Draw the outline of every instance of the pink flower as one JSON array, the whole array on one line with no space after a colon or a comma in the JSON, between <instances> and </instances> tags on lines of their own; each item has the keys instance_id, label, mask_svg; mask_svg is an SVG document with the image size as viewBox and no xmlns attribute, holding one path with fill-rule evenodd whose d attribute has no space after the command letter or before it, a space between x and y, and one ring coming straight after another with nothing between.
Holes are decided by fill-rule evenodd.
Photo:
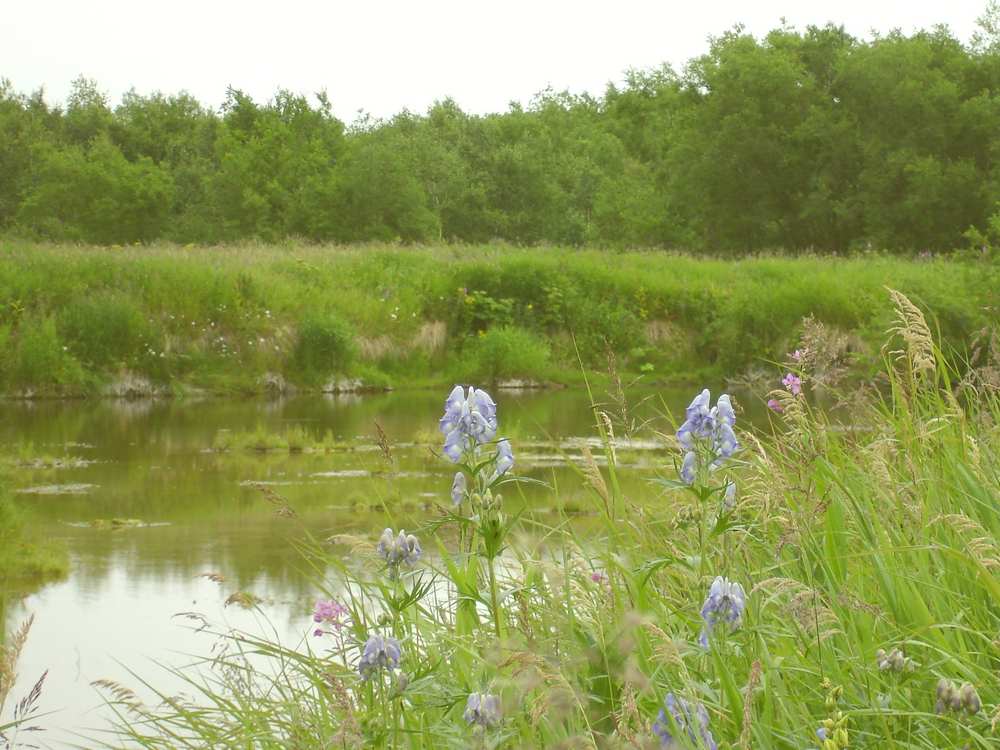
<instances>
[{"instance_id":1,"label":"pink flower","mask_svg":"<svg viewBox=\"0 0 1000 750\"><path fill-rule=\"evenodd\" d=\"M604 574L599 572L593 572L591 575L591 580L596 583L602 583L605 579Z\"/></svg>"},{"instance_id":2,"label":"pink flower","mask_svg":"<svg viewBox=\"0 0 1000 750\"><path fill-rule=\"evenodd\" d=\"M313 617L314 622L318 624L324 623L333 627L339 632L344 624L344 619L348 613L348 609L340 603L334 600L318 600L315 605ZM317 628L314 632L314 636L321 636L324 632L322 628Z\"/></svg>"},{"instance_id":3,"label":"pink flower","mask_svg":"<svg viewBox=\"0 0 1000 750\"><path fill-rule=\"evenodd\" d=\"M800 349L796 349L795 351L791 353L791 357L794 361L799 362L803 359L803 353Z\"/></svg>"},{"instance_id":4,"label":"pink flower","mask_svg":"<svg viewBox=\"0 0 1000 750\"><path fill-rule=\"evenodd\" d=\"M801 392L801 379L792 373L787 373L782 382L787 389L794 395L798 396Z\"/></svg>"},{"instance_id":5,"label":"pink flower","mask_svg":"<svg viewBox=\"0 0 1000 750\"><path fill-rule=\"evenodd\" d=\"M780 402L773 398L768 400L767 405L770 409L776 413L781 413L784 411L782 406Z\"/></svg>"}]
</instances>

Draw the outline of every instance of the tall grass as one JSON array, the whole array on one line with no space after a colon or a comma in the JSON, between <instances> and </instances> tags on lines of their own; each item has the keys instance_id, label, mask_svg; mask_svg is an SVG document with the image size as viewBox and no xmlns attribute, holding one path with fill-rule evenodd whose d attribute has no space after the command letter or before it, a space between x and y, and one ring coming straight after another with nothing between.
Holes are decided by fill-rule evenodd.
<instances>
[{"instance_id":1,"label":"tall grass","mask_svg":"<svg viewBox=\"0 0 1000 750\"><path fill-rule=\"evenodd\" d=\"M443 384L450 375L485 383L508 378L579 381L579 351L588 369L603 370L610 350L623 370L647 373L647 380L690 381L693 372L714 378L736 376L761 363L780 360L799 336L801 319L808 315L851 336L860 374L873 374L880 338L893 314L882 287L895 287L931 311L944 341L961 353L996 311L1000 268L987 262L941 258L918 261L872 255L853 257L758 257L726 262L662 252L604 252L549 248L521 249L491 246L404 248L390 246L324 247L294 244L188 248L166 245L120 248L44 245L0 239L0 388L9 392L94 393L129 372L157 385L231 391L260 391L280 377L295 386L317 388L337 377L361 377L371 385Z\"/></svg>"},{"instance_id":2,"label":"tall grass","mask_svg":"<svg viewBox=\"0 0 1000 750\"><path fill-rule=\"evenodd\" d=\"M1000 398L983 383L959 383L918 308L899 295L892 342L883 350L885 389L869 392L850 425L836 424L810 406L811 373L807 364L799 371L806 395L772 394L783 410L768 432L738 432L743 449L724 471L738 486L731 504L724 501L718 474L693 489L675 480L681 452L663 454L662 490L640 499L620 492L613 418L595 405L595 430L603 439L604 466L591 455L578 470L600 522L583 536L569 519L527 512L511 519L494 494L517 492L516 482L492 486L489 500L474 473L477 514L447 508L417 532L428 554L394 579L375 553L372 539L341 539L337 553L315 549L316 572L337 571L316 592L348 607L342 624L324 623L325 634L295 648L236 632L218 632L222 647L196 667L179 670L188 698L164 694L146 704L121 684L101 683L119 719L108 747L127 741L144 748L519 747L643 748L661 746L653 730L670 730L679 748L709 747L674 722L653 726L667 693L704 707L714 740L723 748L992 748L998 743L1000 588ZM714 627L708 649L699 646L700 609L717 574L744 586L748 601L739 628ZM399 667L364 680L355 669L365 640L375 633L397 637L403 646ZM471 692L500 697L500 722L468 723L462 716ZM967 685L955 710L938 704L940 680Z\"/></svg>"}]
</instances>

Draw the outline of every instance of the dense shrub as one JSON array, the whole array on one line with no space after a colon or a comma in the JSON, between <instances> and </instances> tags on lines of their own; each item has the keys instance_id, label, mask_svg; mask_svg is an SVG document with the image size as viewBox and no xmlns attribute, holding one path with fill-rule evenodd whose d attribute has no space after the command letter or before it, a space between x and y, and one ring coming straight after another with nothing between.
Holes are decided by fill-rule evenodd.
<instances>
[{"instance_id":1,"label":"dense shrub","mask_svg":"<svg viewBox=\"0 0 1000 750\"><path fill-rule=\"evenodd\" d=\"M314 381L336 373L342 373L350 366L355 354L354 336L350 326L334 313L307 313L299 324L297 339L291 360L297 372L305 380Z\"/></svg>"},{"instance_id":2,"label":"dense shrub","mask_svg":"<svg viewBox=\"0 0 1000 750\"><path fill-rule=\"evenodd\" d=\"M504 326L491 329L472 339L463 355L463 380L487 380L491 382L511 378L528 378L540 380L545 378L550 366L550 349L545 341L531 332L516 326Z\"/></svg>"}]
</instances>

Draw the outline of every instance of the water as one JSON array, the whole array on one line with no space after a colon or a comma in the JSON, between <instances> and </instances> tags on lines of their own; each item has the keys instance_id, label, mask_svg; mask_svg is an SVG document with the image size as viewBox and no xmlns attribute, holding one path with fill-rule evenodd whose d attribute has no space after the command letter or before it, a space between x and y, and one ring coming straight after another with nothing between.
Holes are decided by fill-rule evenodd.
<instances>
[{"instance_id":1,"label":"water","mask_svg":"<svg viewBox=\"0 0 1000 750\"><path fill-rule=\"evenodd\" d=\"M104 725L107 711L91 681L108 678L139 688L131 668L169 693L178 686L154 663L183 664L184 654L205 655L212 642L180 613L197 612L213 623L259 632L272 627L285 644L302 644L310 629L317 580L294 544L308 532L320 540L338 534L367 535L374 541L384 526L417 528L438 503L447 503L453 468L431 450L437 447L436 425L444 395L435 391L340 397L313 396L280 400L10 402L0 405L0 440L5 455L20 455L22 463L43 457L61 459L61 467L16 468L9 482L23 504L32 506L45 535L68 550L72 571L66 580L45 586L8 612L8 628L31 612L36 620L19 665L20 679L8 703L19 700L44 670L49 669L42 700L44 734L32 738L56 748L81 739L72 733ZM502 434L511 434L519 472L558 487L558 492L528 485L511 503L529 502L539 514L562 507L576 512L593 508L593 500L579 476L565 465L564 454L578 458L580 441L596 434L586 392L566 391L498 393ZM339 441L335 451L314 454L260 453L248 450L213 451L221 430L282 432L297 424L317 439L329 430ZM670 455L646 429L632 447L620 451L628 493L646 495L656 491L647 479L672 464ZM636 420L648 418L666 405L678 414L690 399L691 391L662 391L633 410ZM248 591L262 598L266 621L257 613L223 603L235 591ZM282 518L254 482L261 482L287 500L298 518ZM375 443L376 419L393 445L393 462L388 464ZM109 519L130 519L141 523L114 528ZM209 572L225 578L220 584L204 576Z\"/></svg>"}]
</instances>

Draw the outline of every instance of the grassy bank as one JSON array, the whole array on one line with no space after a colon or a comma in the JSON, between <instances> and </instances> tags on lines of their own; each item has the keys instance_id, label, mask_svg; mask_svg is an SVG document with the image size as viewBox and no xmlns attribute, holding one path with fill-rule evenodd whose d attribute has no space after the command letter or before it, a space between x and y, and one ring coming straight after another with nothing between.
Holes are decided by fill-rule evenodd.
<instances>
[{"instance_id":1,"label":"grassy bank","mask_svg":"<svg viewBox=\"0 0 1000 750\"><path fill-rule=\"evenodd\" d=\"M733 423L743 448L728 458L713 440L695 444L697 472L685 482L677 481L683 450L674 446L662 454L662 485L642 498L623 494L607 416L595 412L595 431L604 438L604 467L592 460L577 468L601 527L582 536L571 522L526 510L512 518L497 495L517 494L516 483L496 480L492 446L459 462L469 491L417 531L425 554L404 543L409 566L374 546L380 527L323 557L316 571L338 571L317 589L323 599L314 616L301 612L303 631L319 631L293 649L223 629L205 638L212 670L183 669L186 695L141 702L125 685L98 682L119 714L121 735L106 746L299 748L354 747L759 749L822 748L982 749L996 747L1000 694L996 679L1000 589L1000 383L995 360L960 386L919 313L901 298L886 398L869 397L855 415L859 430L835 429L808 399L815 373L801 369L801 388L773 393L782 410L769 429L751 434L737 414ZM741 586L725 598L711 596L716 575ZM385 526L418 528L400 514L385 517ZM719 471L705 466L718 453Z\"/></svg>"},{"instance_id":2,"label":"grassy bank","mask_svg":"<svg viewBox=\"0 0 1000 750\"><path fill-rule=\"evenodd\" d=\"M916 261L872 255L847 259L812 257L764 257L722 261L656 252L608 252L496 247L322 247L293 244L191 248L165 245L119 248L43 245L0 240L0 384L5 392L50 395L120 394L198 389L227 392L335 388L404 386L512 379L566 382L580 379L579 351L586 369L605 371L610 351L621 371L662 382L744 374L764 362L782 360L800 334L803 317L810 316L843 334L840 354L865 375L877 367L879 342L892 317L885 285L906 293L927 312L949 345L964 352L984 324L996 317L1000 269L982 262L934 259Z\"/></svg>"}]
</instances>

